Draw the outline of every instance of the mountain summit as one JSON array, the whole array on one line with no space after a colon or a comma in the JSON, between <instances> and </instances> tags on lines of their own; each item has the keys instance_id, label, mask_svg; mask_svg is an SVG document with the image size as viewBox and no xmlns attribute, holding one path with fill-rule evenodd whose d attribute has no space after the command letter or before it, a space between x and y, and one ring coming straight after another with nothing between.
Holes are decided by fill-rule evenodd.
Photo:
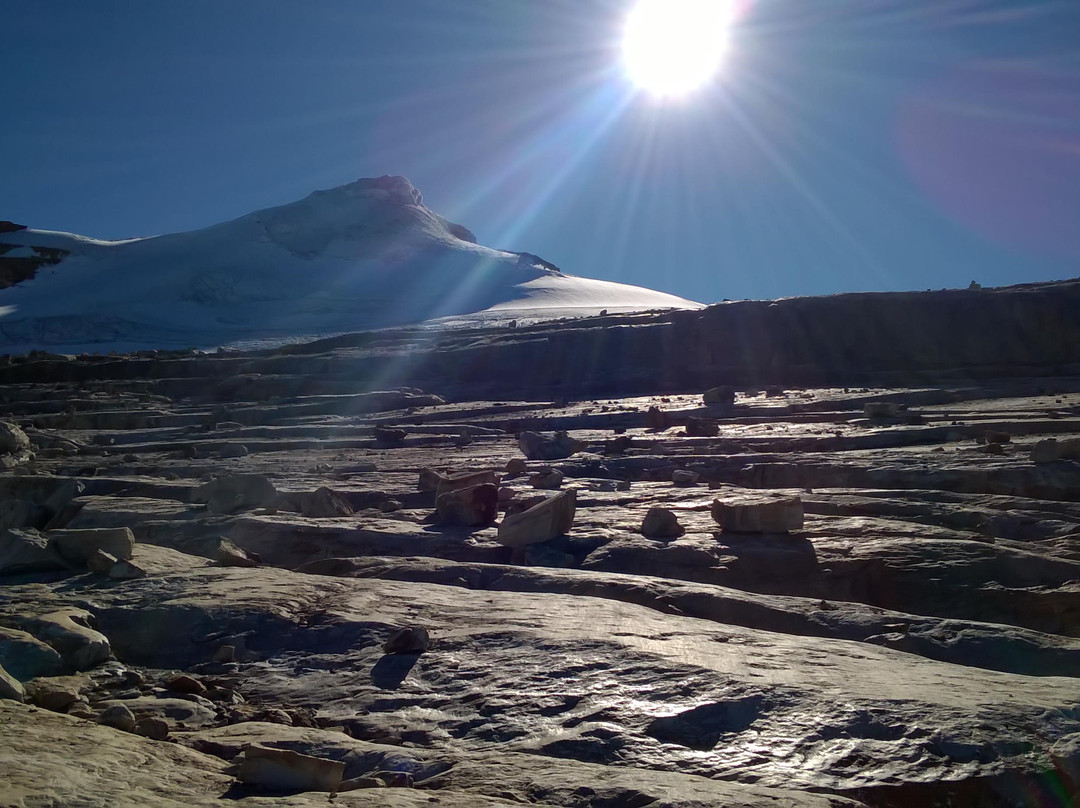
<instances>
[{"instance_id":1,"label":"mountain summit","mask_svg":"<svg viewBox=\"0 0 1080 808\"><path fill-rule=\"evenodd\" d=\"M221 224L190 232L121 241L102 241L66 233L29 229L5 222L0 234L0 297L0 348L13 353L39 347L79 351L281 342L462 315L480 319L509 319L518 314L544 319L569 313L700 307L696 302L639 287L566 275L535 255L491 249L477 244L473 233L424 207L420 192L405 178L385 176L317 192L297 202L261 210Z\"/></svg>"}]
</instances>

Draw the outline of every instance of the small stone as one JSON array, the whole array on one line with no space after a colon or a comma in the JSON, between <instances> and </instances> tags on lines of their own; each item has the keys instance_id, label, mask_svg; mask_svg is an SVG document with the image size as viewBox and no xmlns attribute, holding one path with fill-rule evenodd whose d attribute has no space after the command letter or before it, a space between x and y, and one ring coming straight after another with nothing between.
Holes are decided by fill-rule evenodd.
<instances>
[{"instance_id":1,"label":"small stone","mask_svg":"<svg viewBox=\"0 0 1080 808\"><path fill-rule=\"evenodd\" d=\"M688 417L685 426L685 432L688 437L716 437L719 433L719 426L716 422L701 418Z\"/></svg>"},{"instance_id":2,"label":"small stone","mask_svg":"<svg viewBox=\"0 0 1080 808\"><path fill-rule=\"evenodd\" d=\"M633 439L632 436L624 435L614 438L606 443L604 449L605 455L620 455L624 453L631 447Z\"/></svg>"},{"instance_id":3,"label":"small stone","mask_svg":"<svg viewBox=\"0 0 1080 808\"><path fill-rule=\"evenodd\" d=\"M1010 443L1012 439L1010 433L998 431L987 431L984 436L985 440L988 444L1003 444Z\"/></svg>"},{"instance_id":4,"label":"small stone","mask_svg":"<svg viewBox=\"0 0 1080 808\"><path fill-rule=\"evenodd\" d=\"M675 512L659 506L650 508L642 523L641 533L648 538L663 539L670 539L677 538L683 535L685 531L679 522Z\"/></svg>"},{"instance_id":5,"label":"small stone","mask_svg":"<svg viewBox=\"0 0 1080 808\"><path fill-rule=\"evenodd\" d=\"M627 480L621 480L616 485L616 491L624 492L631 490L631 481Z\"/></svg>"},{"instance_id":6,"label":"small stone","mask_svg":"<svg viewBox=\"0 0 1080 808\"><path fill-rule=\"evenodd\" d=\"M136 725L135 732L139 735L152 740L160 741L164 741L168 739L170 731L169 723L164 719L152 717L147 717L138 721Z\"/></svg>"},{"instance_id":7,"label":"small stone","mask_svg":"<svg viewBox=\"0 0 1080 808\"><path fill-rule=\"evenodd\" d=\"M514 499L516 493L514 489L506 486L498 488L498 501L499 505L504 505Z\"/></svg>"},{"instance_id":8,"label":"small stone","mask_svg":"<svg viewBox=\"0 0 1080 808\"><path fill-rule=\"evenodd\" d=\"M505 468L507 473L511 476L520 476L528 473L528 466L525 461L520 458L513 458L508 461Z\"/></svg>"},{"instance_id":9,"label":"small stone","mask_svg":"<svg viewBox=\"0 0 1080 808\"><path fill-rule=\"evenodd\" d=\"M166 688L171 691L182 693L201 695L205 694L207 690L206 686L202 682L195 678L184 674L179 674L168 679L165 684Z\"/></svg>"},{"instance_id":10,"label":"small stone","mask_svg":"<svg viewBox=\"0 0 1080 808\"><path fill-rule=\"evenodd\" d=\"M97 549L87 558L87 568L93 572L104 575L108 575L109 571L118 563L118 559L113 555L101 549Z\"/></svg>"},{"instance_id":11,"label":"small stone","mask_svg":"<svg viewBox=\"0 0 1080 808\"><path fill-rule=\"evenodd\" d=\"M687 470L677 469L672 472L671 479L674 485L682 487L695 485L700 479L699 473Z\"/></svg>"},{"instance_id":12,"label":"small stone","mask_svg":"<svg viewBox=\"0 0 1080 808\"><path fill-rule=\"evenodd\" d=\"M656 406L651 406L646 413L646 424L648 429L655 431L666 431L671 425L667 415Z\"/></svg>"},{"instance_id":13,"label":"small stone","mask_svg":"<svg viewBox=\"0 0 1080 808\"><path fill-rule=\"evenodd\" d=\"M245 445L237 443L228 443L223 445L219 451L219 457L223 459L228 459L244 457L249 454L249 450Z\"/></svg>"},{"instance_id":14,"label":"small stone","mask_svg":"<svg viewBox=\"0 0 1080 808\"><path fill-rule=\"evenodd\" d=\"M399 448L404 445L407 433L404 429L383 427L374 427L373 434L378 448Z\"/></svg>"},{"instance_id":15,"label":"small stone","mask_svg":"<svg viewBox=\"0 0 1080 808\"><path fill-rule=\"evenodd\" d=\"M223 663L230 663L236 661L236 648L232 645L220 645L215 651L212 657L212 662Z\"/></svg>"},{"instance_id":16,"label":"small stone","mask_svg":"<svg viewBox=\"0 0 1080 808\"><path fill-rule=\"evenodd\" d=\"M430 638L426 629L420 626L413 626L395 629L382 647L385 654L393 654L422 653L430 648Z\"/></svg>"},{"instance_id":17,"label":"small stone","mask_svg":"<svg viewBox=\"0 0 1080 808\"><path fill-rule=\"evenodd\" d=\"M533 488L545 490L556 490L561 487L565 476L558 469L546 469L530 475L528 482Z\"/></svg>"},{"instance_id":18,"label":"small stone","mask_svg":"<svg viewBox=\"0 0 1080 808\"><path fill-rule=\"evenodd\" d=\"M405 507L401 501L394 499L389 499L379 503L379 510L384 513L390 513L402 510Z\"/></svg>"},{"instance_id":19,"label":"small stone","mask_svg":"<svg viewBox=\"0 0 1080 808\"><path fill-rule=\"evenodd\" d=\"M108 577L117 580L127 580L144 578L148 574L146 570L140 566L128 560L120 560L109 570Z\"/></svg>"},{"instance_id":20,"label":"small stone","mask_svg":"<svg viewBox=\"0 0 1080 808\"><path fill-rule=\"evenodd\" d=\"M996 442L986 443L984 450L987 454L998 455L1004 455L1004 447L999 443Z\"/></svg>"},{"instance_id":21,"label":"small stone","mask_svg":"<svg viewBox=\"0 0 1080 808\"><path fill-rule=\"evenodd\" d=\"M526 431L521 433L518 437L518 446L528 460L554 460L563 459L582 451L586 448L586 444L569 436L568 432L560 431L552 434Z\"/></svg>"},{"instance_id":22,"label":"small stone","mask_svg":"<svg viewBox=\"0 0 1080 808\"><path fill-rule=\"evenodd\" d=\"M736 392L734 388L726 386L720 386L706 390L703 394L702 398L705 406L732 406L735 402L736 396Z\"/></svg>"},{"instance_id":23,"label":"small stone","mask_svg":"<svg viewBox=\"0 0 1080 808\"><path fill-rule=\"evenodd\" d=\"M137 726L135 718L131 711L126 707L122 705L115 705L105 710L98 718L98 722L103 725L108 726L127 732L134 732Z\"/></svg>"},{"instance_id":24,"label":"small stone","mask_svg":"<svg viewBox=\"0 0 1080 808\"><path fill-rule=\"evenodd\" d=\"M228 539L222 538L219 542L215 556L218 564L224 567L235 567L248 568L258 566L260 562L259 555L241 549Z\"/></svg>"}]
</instances>

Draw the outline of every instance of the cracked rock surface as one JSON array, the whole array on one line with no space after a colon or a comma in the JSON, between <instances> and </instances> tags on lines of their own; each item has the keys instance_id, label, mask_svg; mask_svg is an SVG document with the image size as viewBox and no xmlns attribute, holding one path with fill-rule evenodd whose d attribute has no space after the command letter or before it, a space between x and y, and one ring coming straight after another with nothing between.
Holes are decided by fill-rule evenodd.
<instances>
[{"instance_id":1,"label":"cracked rock surface","mask_svg":"<svg viewBox=\"0 0 1080 808\"><path fill-rule=\"evenodd\" d=\"M25 434L0 477L1 561L33 545L35 565L0 570L0 662L15 698L0 699L0 805L326 805L328 794L285 782L337 789L335 805L541 805L589 808L732 806L878 807L1067 805L1076 794L1080 729L1080 460L1031 456L1039 441L1080 436L1080 379L1063 376L866 387L734 388L734 395L701 397L707 387L545 399L493 399L487 386L371 391L368 378L339 372L352 347L305 355L304 373L237 375L239 366L272 367L276 355L202 354L23 360L0 368L0 418ZM129 563L145 576L118 579L78 554L45 551L111 534L77 532L121 528L135 538ZM495 520L439 519L436 495L456 479L478 480ZM522 525L530 513L562 535L508 542L504 521ZM642 530L654 508L672 515L679 530ZM726 507L748 505L754 514L720 524ZM546 518L554 497L576 503L558 519ZM559 488L535 488L530 477L561 474Z\"/></svg>"}]
</instances>

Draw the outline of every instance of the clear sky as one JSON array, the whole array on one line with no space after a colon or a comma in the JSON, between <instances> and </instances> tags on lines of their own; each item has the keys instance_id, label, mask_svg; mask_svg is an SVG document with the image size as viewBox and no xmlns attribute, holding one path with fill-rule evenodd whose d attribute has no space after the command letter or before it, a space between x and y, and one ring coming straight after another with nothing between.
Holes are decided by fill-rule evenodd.
<instances>
[{"instance_id":1,"label":"clear sky","mask_svg":"<svg viewBox=\"0 0 1080 808\"><path fill-rule=\"evenodd\" d=\"M1080 276L1080 0L740 0L723 69L709 86L677 100L658 100L634 89L622 64L621 37L631 0L138 0L0 0L0 219L109 239L195 229L367 176L404 174L423 192L426 205L473 230L485 245L535 253L571 273L643 285L705 302L752 297L1006 284Z\"/></svg>"}]
</instances>

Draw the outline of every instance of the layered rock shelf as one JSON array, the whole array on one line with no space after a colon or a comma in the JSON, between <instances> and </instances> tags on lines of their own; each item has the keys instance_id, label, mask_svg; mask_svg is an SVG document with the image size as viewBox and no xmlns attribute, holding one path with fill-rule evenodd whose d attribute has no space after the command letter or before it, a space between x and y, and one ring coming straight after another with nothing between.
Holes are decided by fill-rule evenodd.
<instances>
[{"instance_id":1,"label":"layered rock shelf","mask_svg":"<svg viewBox=\"0 0 1080 808\"><path fill-rule=\"evenodd\" d=\"M1080 783L1080 393L1076 323L1003 354L990 331L918 361L918 345L854 345L812 366L796 356L815 341L785 342L814 301L781 301L778 309L638 315L465 332L387 331L260 353L145 352L137 356L12 356L1 368L0 623L0 805L325 805L330 791L336 805L555 806L578 808L1027 806L1071 804ZM727 319L783 326L763 341L743 330L726 342L711 338ZM1029 288L1010 296L1002 332L1020 334Z\"/></svg>"}]
</instances>

